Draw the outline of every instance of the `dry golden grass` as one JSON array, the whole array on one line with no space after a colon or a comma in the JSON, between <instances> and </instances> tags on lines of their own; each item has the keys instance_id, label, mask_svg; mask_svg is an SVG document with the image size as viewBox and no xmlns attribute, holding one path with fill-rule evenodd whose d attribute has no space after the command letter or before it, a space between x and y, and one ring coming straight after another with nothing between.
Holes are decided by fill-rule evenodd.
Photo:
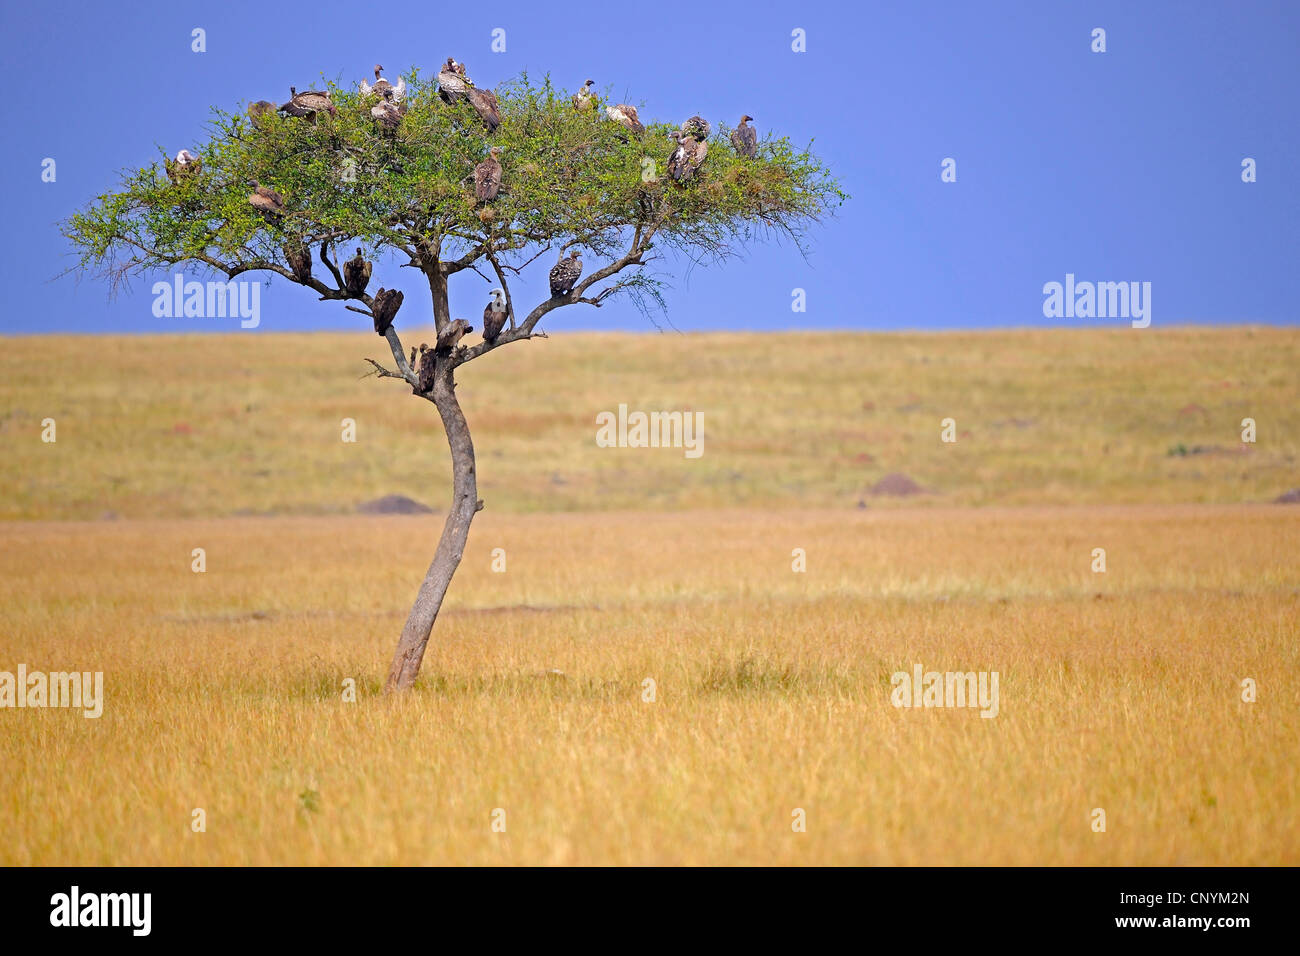
<instances>
[{"instance_id":1,"label":"dry golden grass","mask_svg":"<svg viewBox=\"0 0 1300 956\"><path fill-rule=\"evenodd\" d=\"M1167 507L821 511L480 515L415 692L397 700L377 692L398 631L438 531L439 519L337 517L0 524L0 668L104 670L107 702L98 721L68 711L0 710L0 864L670 863L675 864L1295 864L1300 862L1297 620L1300 612L1300 512L1279 506ZM1002 712L990 721L971 711L897 710L889 704L889 674L918 662L936 670L999 670ZM1089 572L1091 548L1107 548L1108 573ZM1238 682L1257 679L1260 700L1243 704ZM207 573L190 573L193 547L206 548ZM489 571L492 548L506 548L507 572ZM1108 832L1091 832L1091 808L1106 809ZM194 807L207 810L207 833L189 831ZM808 572L791 573L794 547L807 549ZM794 807L808 812L808 833L790 831ZM508 832L492 834L489 814L505 808ZM344 677L360 685L356 704L341 702ZM658 682L657 702L641 701L646 676Z\"/></svg>"},{"instance_id":2,"label":"dry golden grass","mask_svg":"<svg viewBox=\"0 0 1300 956\"><path fill-rule=\"evenodd\" d=\"M515 512L736 507L895 507L899 502L868 493L882 475L902 471L933 492L905 506L1265 502L1300 484L1300 330L1293 328L1017 330L944 334L562 335L504 348L461 370L459 391L479 453L480 492L493 510ZM361 502L394 492L445 508L450 464L434 410L396 382L365 378L364 356L385 357L384 343L372 334L12 338L0 349L0 519L97 519L107 512L130 518L349 513ZM679 450L613 451L595 446L596 415L622 404L642 410L699 410L705 429L704 457L686 462ZM1240 422L1255 417L1260 440L1242 446ZM940 443L940 421L955 418L959 441ZM41 420L56 419L58 443L40 442ZM358 443L339 441L343 418L357 421ZM403 329L408 344L421 341L421 331Z\"/></svg>"},{"instance_id":3,"label":"dry golden grass","mask_svg":"<svg viewBox=\"0 0 1300 956\"><path fill-rule=\"evenodd\" d=\"M443 508L448 484L447 452L432 409L391 382L357 378L381 343L365 335L9 339L0 353L0 519L0 670L103 670L108 701L99 720L60 710L0 710L0 864L702 863L1237 864L1300 862L1296 799L1300 509L1254 504L1300 484L1300 337L1294 329L1165 329L894 335L563 336L513 347L465 369L459 394L475 431L485 511L477 520L415 692L397 700L378 693L397 634L440 530L440 518L341 517L365 499L398 492ZM705 455L596 448L594 415L618 406L704 411ZM918 662L933 670L998 670L1000 715L891 707L889 676ZM900 470L933 492L901 501L869 495L870 484ZM1258 420L1259 444L1238 443L1241 418ZM940 443L939 419L957 419L960 441ZM341 418L357 419L359 443L339 441ZM1107 548L1108 573L1090 572L1092 548ZM45 416L58 420L58 443L39 442ZM807 549L808 572L791 572L791 549ZM194 547L207 550L207 573L189 571ZM1242 703L1240 681L1257 680L1259 701ZM1091 832L1092 808L1107 810L1108 832ZM808 833L790 831L793 808L808 812ZM208 812L206 833L189 830L194 807ZM490 832L495 807L507 810L507 833ZM489 570L495 547L506 549L507 572ZM342 701L344 679L357 680L358 702ZM642 701L644 679L657 682L657 701Z\"/></svg>"}]
</instances>

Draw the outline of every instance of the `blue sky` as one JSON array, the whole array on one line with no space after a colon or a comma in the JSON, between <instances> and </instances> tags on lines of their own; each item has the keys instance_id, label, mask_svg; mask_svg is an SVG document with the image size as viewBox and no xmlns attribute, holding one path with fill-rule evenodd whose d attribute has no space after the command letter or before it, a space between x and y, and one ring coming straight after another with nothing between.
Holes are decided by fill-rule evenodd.
<instances>
[{"instance_id":1,"label":"blue sky","mask_svg":"<svg viewBox=\"0 0 1300 956\"><path fill-rule=\"evenodd\" d=\"M0 332L230 331L238 320L154 318L148 281L110 301L103 281L57 277L71 262L56 223L116 182L117 172L200 139L210 105L233 107L261 97L277 101L325 76L355 82L378 60L394 71L434 67L450 54L466 62L478 86L489 86L525 70L573 87L589 76L655 118L679 121L694 113L731 124L748 111L762 134L772 129L813 145L853 195L834 220L813 231L807 260L788 244L754 247L724 267L693 268L676 261L666 320L679 330L829 328L891 329L1128 324L1122 319L1044 319L1043 283L1065 279L1151 282L1153 326L1192 322L1298 322L1300 294L1300 109L1299 4L1280 2L711 3L670 16L671 5L501 3L457 4L94 3L55 1L2 8L3 65L12 87L3 104L4 246L0 274L7 296ZM365 328L369 320L278 280L263 291L261 330ZM550 329L654 330L630 303L568 308L543 324ZM399 325L432 320L418 275L381 262L377 282L408 291ZM489 285L464 273L452 287L453 315L479 316ZM545 266L514 293L517 306L545 297ZM191 53L192 28L206 30L207 53ZM956 159L957 182L940 182L941 160ZM1240 181L1244 157L1256 159L1258 182ZM507 52L491 53L491 31L505 28ZM1091 52L1091 32L1106 29L1106 53ZM806 289L807 312L791 311L794 288ZM57 160L56 182L40 180L45 157ZM806 53L790 49L795 28L806 31Z\"/></svg>"}]
</instances>

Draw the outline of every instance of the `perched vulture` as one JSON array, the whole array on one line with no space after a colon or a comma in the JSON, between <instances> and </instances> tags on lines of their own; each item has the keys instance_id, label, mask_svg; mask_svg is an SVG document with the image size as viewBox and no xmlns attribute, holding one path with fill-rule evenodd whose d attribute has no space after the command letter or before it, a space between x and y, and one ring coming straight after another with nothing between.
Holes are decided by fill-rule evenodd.
<instances>
[{"instance_id":1,"label":"perched vulture","mask_svg":"<svg viewBox=\"0 0 1300 956\"><path fill-rule=\"evenodd\" d=\"M276 113L277 107L271 102L264 100L259 100L249 105L247 112L254 126L259 128L263 127L268 117Z\"/></svg>"},{"instance_id":2,"label":"perched vulture","mask_svg":"<svg viewBox=\"0 0 1300 956\"><path fill-rule=\"evenodd\" d=\"M670 177L676 180L682 179L687 165L689 152L683 142L683 136L678 130L669 134L669 138L676 142L676 148L669 158L667 167Z\"/></svg>"},{"instance_id":3,"label":"perched vulture","mask_svg":"<svg viewBox=\"0 0 1300 956\"><path fill-rule=\"evenodd\" d=\"M639 135L643 133L645 129L644 125L639 121L636 108L627 104L619 104L606 107L606 114L609 118L618 122L628 129Z\"/></svg>"},{"instance_id":4,"label":"perched vulture","mask_svg":"<svg viewBox=\"0 0 1300 956\"><path fill-rule=\"evenodd\" d=\"M437 75L440 98L449 105L467 99L467 91L472 88L472 83L466 78L464 65L458 63L449 56Z\"/></svg>"},{"instance_id":5,"label":"perched vulture","mask_svg":"<svg viewBox=\"0 0 1300 956\"><path fill-rule=\"evenodd\" d=\"M707 139L711 131L710 123L700 116L696 115L690 118L681 125L680 129L682 136L689 136L699 141L703 141Z\"/></svg>"},{"instance_id":6,"label":"perched vulture","mask_svg":"<svg viewBox=\"0 0 1300 956\"><path fill-rule=\"evenodd\" d=\"M324 112L332 116L337 116L337 109L332 102L328 91L310 91L299 93L291 86L291 97L289 101L279 107L280 112L286 112L289 116L310 118L315 123L318 112Z\"/></svg>"},{"instance_id":7,"label":"perched vulture","mask_svg":"<svg viewBox=\"0 0 1300 956\"><path fill-rule=\"evenodd\" d=\"M582 273L581 250L573 249L566 260L562 255L549 274L550 291L553 297L564 295L570 292Z\"/></svg>"},{"instance_id":8,"label":"perched vulture","mask_svg":"<svg viewBox=\"0 0 1300 956\"><path fill-rule=\"evenodd\" d=\"M438 336L436 346L438 351L448 352L456 346L464 335L473 331L473 327L465 319L456 319L449 323Z\"/></svg>"},{"instance_id":9,"label":"perched vulture","mask_svg":"<svg viewBox=\"0 0 1300 956\"><path fill-rule=\"evenodd\" d=\"M345 262L342 271L345 288L352 296L360 296L364 293L370 279L373 267L373 263L364 259L361 248L357 247L355 257Z\"/></svg>"},{"instance_id":10,"label":"perched vulture","mask_svg":"<svg viewBox=\"0 0 1300 956\"><path fill-rule=\"evenodd\" d=\"M404 98L406 87L404 78L400 77L396 85L392 84L380 75L383 69L381 64L375 64L374 71L376 82L372 87L364 78L360 85L359 92L364 99L374 95L383 97L386 91L391 91L395 102L401 103Z\"/></svg>"},{"instance_id":11,"label":"perched vulture","mask_svg":"<svg viewBox=\"0 0 1300 956\"><path fill-rule=\"evenodd\" d=\"M698 142L692 137L675 131L669 135L679 144L668 161L668 171L671 178L677 181L691 180L707 155L708 146L707 142Z\"/></svg>"},{"instance_id":12,"label":"perched vulture","mask_svg":"<svg viewBox=\"0 0 1300 956\"><path fill-rule=\"evenodd\" d=\"M309 248L301 242L289 242L284 248L286 259L296 280L301 283L305 283L311 278L311 256Z\"/></svg>"},{"instance_id":13,"label":"perched vulture","mask_svg":"<svg viewBox=\"0 0 1300 956\"><path fill-rule=\"evenodd\" d=\"M492 90L478 90L471 85L466 92L467 98L485 125L489 134L495 132L501 121L497 97Z\"/></svg>"},{"instance_id":14,"label":"perched vulture","mask_svg":"<svg viewBox=\"0 0 1300 956\"><path fill-rule=\"evenodd\" d=\"M492 299L485 308L483 314L483 339L490 343L495 341L504 327L507 319L507 305L504 295L504 290L500 288L491 290Z\"/></svg>"},{"instance_id":15,"label":"perched vulture","mask_svg":"<svg viewBox=\"0 0 1300 956\"><path fill-rule=\"evenodd\" d=\"M248 202L263 215L276 220L283 215L286 207L282 195L270 187L255 184L254 192L248 196Z\"/></svg>"},{"instance_id":16,"label":"perched vulture","mask_svg":"<svg viewBox=\"0 0 1300 956\"><path fill-rule=\"evenodd\" d=\"M373 297L372 308L376 333L383 336L391 326L394 318L403 302L404 294L398 290L389 290L381 287Z\"/></svg>"},{"instance_id":17,"label":"perched vulture","mask_svg":"<svg viewBox=\"0 0 1300 956\"><path fill-rule=\"evenodd\" d=\"M167 174L172 183L178 183L200 172L202 165L200 161L186 149L181 149L174 160L168 160L165 164Z\"/></svg>"},{"instance_id":18,"label":"perched vulture","mask_svg":"<svg viewBox=\"0 0 1300 956\"><path fill-rule=\"evenodd\" d=\"M593 80L587 79L578 92L573 95L572 100L573 105L576 110L583 111L589 110L593 106L594 102L591 92L591 88L594 84Z\"/></svg>"},{"instance_id":19,"label":"perched vulture","mask_svg":"<svg viewBox=\"0 0 1300 956\"><path fill-rule=\"evenodd\" d=\"M414 368L415 364L414 359L411 363L418 376L418 383L415 389L421 393L429 393L433 389L436 366L435 351L428 348L427 344L422 343L419 348L419 355L418 368Z\"/></svg>"},{"instance_id":20,"label":"perched vulture","mask_svg":"<svg viewBox=\"0 0 1300 956\"><path fill-rule=\"evenodd\" d=\"M746 125L754 118L745 114L741 119L739 125L732 133L730 138L733 146L739 155L749 158L755 157L757 152L757 136L755 128Z\"/></svg>"},{"instance_id":21,"label":"perched vulture","mask_svg":"<svg viewBox=\"0 0 1300 956\"><path fill-rule=\"evenodd\" d=\"M371 116L383 129L391 132L397 129L407 109L406 105L398 101L394 89L388 87L382 92L382 101L370 109Z\"/></svg>"},{"instance_id":22,"label":"perched vulture","mask_svg":"<svg viewBox=\"0 0 1300 956\"><path fill-rule=\"evenodd\" d=\"M489 150L489 156L477 165L474 172L475 192L476 198L480 201L489 202L496 198L501 184L502 168L498 158L501 151L500 147L494 146Z\"/></svg>"}]
</instances>

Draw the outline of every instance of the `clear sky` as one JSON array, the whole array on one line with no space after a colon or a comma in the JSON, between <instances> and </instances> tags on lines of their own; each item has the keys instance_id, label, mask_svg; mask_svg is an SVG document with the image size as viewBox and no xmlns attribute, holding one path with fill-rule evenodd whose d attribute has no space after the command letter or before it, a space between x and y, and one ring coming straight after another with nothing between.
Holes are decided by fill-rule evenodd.
<instances>
[{"instance_id":1,"label":"clear sky","mask_svg":"<svg viewBox=\"0 0 1300 956\"><path fill-rule=\"evenodd\" d=\"M0 40L10 91L3 101L4 247L0 270L5 296L0 332L230 331L238 320L154 318L149 281L110 301L102 281L57 276L72 262L56 223L116 182L117 173L200 140L211 104L234 109L330 78L355 83L378 60L392 73L417 65L428 71L453 54L481 87L526 71L574 88L588 77L652 118L679 121L694 113L731 124L751 113L761 134L773 129L814 145L853 196L833 221L813 232L807 260L789 245L755 247L725 267L693 268L676 261L667 319L677 329L910 328L1118 324L1124 319L1045 319L1043 284L1065 280L1150 282L1153 326L1190 322L1297 322L1300 318L1300 100L1300 4L1282 0L1125 2L727 3L553 3L135 2L48 2L3 4ZM278 279L263 291L261 330L367 328L370 321ZM548 329L654 329L631 305L614 302L599 310L573 306L542 323ZM408 291L399 324L432 321L426 293L414 272L380 262L375 283ZM452 284L453 315L480 316L488 285L469 272ZM545 297L545 265L514 294L519 307ZM506 30L506 53L491 53L492 29ZM194 27L206 30L206 53L190 51ZM956 160L956 183L941 182L941 162ZM56 159L57 181L42 182L42 160ZM1241 181L1245 157L1256 160L1257 182ZM791 311L795 288L806 289L806 313ZM1092 30L1105 29L1106 52L1092 52ZM806 31L806 52L792 51L793 30Z\"/></svg>"}]
</instances>

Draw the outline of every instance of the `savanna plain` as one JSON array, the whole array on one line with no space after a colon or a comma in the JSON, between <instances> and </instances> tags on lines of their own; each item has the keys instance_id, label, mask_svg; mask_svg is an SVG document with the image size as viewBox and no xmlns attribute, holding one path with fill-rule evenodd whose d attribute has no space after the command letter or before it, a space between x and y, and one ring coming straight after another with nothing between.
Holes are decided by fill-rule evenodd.
<instances>
[{"instance_id":1,"label":"savanna plain","mask_svg":"<svg viewBox=\"0 0 1300 956\"><path fill-rule=\"evenodd\" d=\"M0 708L0 864L1296 864L1300 687L1300 505L1277 500L1300 485L1300 332L1287 328L1185 328L920 334L558 335L498 352L464 370L458 393L474 432L483 501L414 692L385 697L382 684L403 620L436 544L450 489L448 452L433 409L395 382L363 376L383 345L373 336L334 334L7 338L0 370L0 669L103 671L104 711ZM618 408L701 411L704 451L596 447L596 415ZM932 671L998 671L999 711L892 706L891 675L919 664ZM358 507L394 494L425 503L434 514L362 514Z\"/></svg>"}]
</instances>

